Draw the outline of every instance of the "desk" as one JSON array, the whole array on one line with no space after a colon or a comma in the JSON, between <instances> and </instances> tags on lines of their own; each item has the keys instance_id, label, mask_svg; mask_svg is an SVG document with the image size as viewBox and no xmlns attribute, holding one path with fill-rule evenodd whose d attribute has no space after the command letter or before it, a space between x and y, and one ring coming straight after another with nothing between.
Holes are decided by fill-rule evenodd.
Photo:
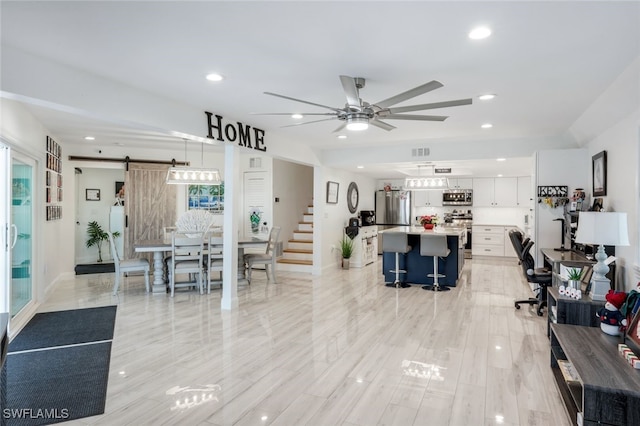
<instances>
[{"instance_id":1,"label":"desk","mask_svg":"<svg viewBox=\"0 0 640 426\"><path fill-rule=\"evenodd\" d=\"M558 282L560 271L560 264L564 264L566 266L571 266L582 267L586 265L594 265L596 262L587 258L583 255L573 251L558 251L548 248L544 248L540 250L544 258L544 262L552 267L552 283L555 287L559 287L560 283Z\"/></svg>"},{"instance_id":2,"label":"desk","mask_svg":"<svg viewBox=\"0 0 640 426\"><path fill-rule=\"evenodd\" d=\"M152 292L155 294L166 294L166 283L164 275L164 254L171 251L172 245L171 240L156 239L154 240L143 240L133 246L136 253L153 253L153 275ZM238 281L246 281L244 274L244 262L243 258L244 252L244 248L253 247L258 247L266 245L268 241L253 238L249 240L238 241ZM222 237L220 237L220 248L222 245Z\"/></svg>"}]
</instances>

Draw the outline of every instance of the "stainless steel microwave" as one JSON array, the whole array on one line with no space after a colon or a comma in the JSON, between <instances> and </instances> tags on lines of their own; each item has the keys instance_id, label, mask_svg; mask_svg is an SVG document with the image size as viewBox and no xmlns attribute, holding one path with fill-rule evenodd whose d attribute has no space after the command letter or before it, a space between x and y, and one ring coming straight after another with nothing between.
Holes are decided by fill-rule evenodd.
<instances>
[{"instance_id":1,"label":"stainless steel microwave","mask_svg":"<svg viewBox=\"0 0 640 426\"><path fill-rule=\"evenodd\" d=\"M443 206L471 206L473 201L473 191L470 189L451 189L443 191L443 197L442 202Z\"/></svg>"}]
</instances>

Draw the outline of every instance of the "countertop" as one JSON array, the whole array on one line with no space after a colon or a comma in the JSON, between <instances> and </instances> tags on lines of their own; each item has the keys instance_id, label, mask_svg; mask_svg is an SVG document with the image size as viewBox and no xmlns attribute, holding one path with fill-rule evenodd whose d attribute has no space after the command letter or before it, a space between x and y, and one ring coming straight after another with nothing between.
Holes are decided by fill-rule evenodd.
<instances>
[{"instance_id":1,"label":"countertop","mask_svg":"<svg viewBox=\"0 0 640 426\"><path fill-rule=\"evenodd\" d=\"M437 226L430 230L425 230L423 226L397 226L399 227L389 228L378 232L382 234L390 232L403 232L412 235L435 234L440 234L456 236L461 236L466 235L466 227Z\"/></svg>"}]
</instances>

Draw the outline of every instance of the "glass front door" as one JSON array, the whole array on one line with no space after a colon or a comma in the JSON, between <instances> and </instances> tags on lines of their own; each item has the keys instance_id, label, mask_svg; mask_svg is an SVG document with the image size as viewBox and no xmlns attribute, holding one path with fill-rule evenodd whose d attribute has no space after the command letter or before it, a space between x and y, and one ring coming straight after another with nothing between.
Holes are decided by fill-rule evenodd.
<instances>
[{"instance_id":1,"label":"glass front door","mask_svg":"<svg viewBox=\"0 0 640 426\"><path fill-rule=\"evenodd\" d=\"M33 294L33 212L34 166L30 160L13 153L11 157L11 172L10 211L8 239L10 268L9 305L11 317L15 316L32 300Z\"/></svg>"}]
</instances>

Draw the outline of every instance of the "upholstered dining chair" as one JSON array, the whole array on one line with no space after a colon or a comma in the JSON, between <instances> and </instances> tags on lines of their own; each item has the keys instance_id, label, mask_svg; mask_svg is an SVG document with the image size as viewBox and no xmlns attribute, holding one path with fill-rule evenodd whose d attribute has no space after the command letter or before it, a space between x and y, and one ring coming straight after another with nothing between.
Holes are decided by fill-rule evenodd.
<instances>
[{"instance_id":1,"label":"upholstered dining chair","mask_svg":"<svg viewBox=\"0 0 640 426\"><path fill-rule=\"evenodd\" d=\"M271 228L265 253L249 253L244 255L244 262L247 268L247 279L250 285L251 279L251 274L253 265L261 264L265 265L265 271L267 275L267 279L269 279L269 265L271 270L271 275L274 283L277 283L275 271L276 258L275 249L281 229L280 227L275 226Z\"/></svg>"},{"instance_id":2,"label":"upholstered dining chair","mask_svg":"<svg viewBox=\"0 0 640 426\"><path fill-rule=\"evenodd\" d=\"M204 267L203 258L204 254L205 232L186 233L172 232L172 247L169 271L169 278L170 294L173 298L176 287L196 287L202 295L203 292L204 276ZM187 274L194 277L195 281L190 280L186 282L177 282L176 274Z\"/></svg>"},{"instance_id":3,"label":"upholstered dining chair","mask_svg":"<svg viewBox=\"0 0 640 426\"><path fill-rule=\"evenodd\" d=\"M146 291L150 292L149 277L150 265L147 259L133 259L121 260L117 252L112 232L107 231L110 246L115 268L115 276L114 280L113 295L117 294L120 282L120 278L122 274L132 272L143 272L144 274Z\"/></svg>"}]
</instances>

